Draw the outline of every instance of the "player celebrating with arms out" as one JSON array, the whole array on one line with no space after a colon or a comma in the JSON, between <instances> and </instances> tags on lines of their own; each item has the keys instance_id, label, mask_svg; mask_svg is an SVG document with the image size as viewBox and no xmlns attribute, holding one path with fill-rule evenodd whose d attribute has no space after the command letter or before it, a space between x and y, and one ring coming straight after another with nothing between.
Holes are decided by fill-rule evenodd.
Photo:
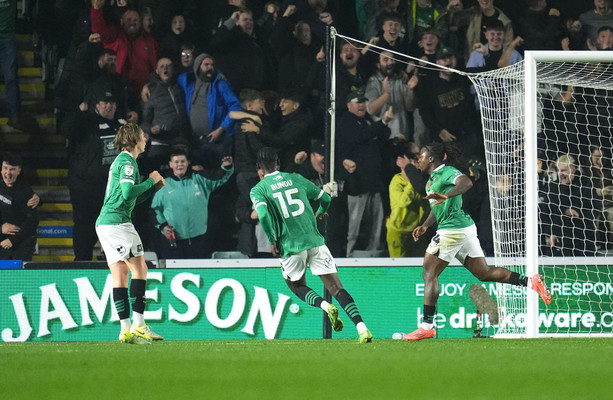
<instances>
[{"instance_id":1,"label":"player celebrating with arms out","mask_svg":"<svg viewBox=\"0 0 613 400\"><path fill-rule=\"evenodd\" d=\"M135 123L128 123L119 128L114 140L116 147L122 150L110 166L108 181L102 208L96 223L96 232L106 257L113 280L113 300L119 316L121 327L119 341L123 343L142 344L149 344L151 340L160 340L164 338L155 333L144 323L145 293L148 268L145 262L142 242L131 221L132 212L137 202L144 200L165 183L158 171L151 172L148 179L141 183L141 179L136 158L145 151L147 140L143 131ZM130 324L130 307L128 295L128 284L130 271L132 275L130 286L130 298L132 298L133 324Z\"/></svg>"},{"instance_id":2,"label":"player celebrating with arms out","mask_svg":"<svg viewBox=\"0 0 613 400\"><path fill-rule=\"evenodd\" d=\"M541 275L536 274L530 278L501 267L489 267L479 241L475 224L471 217L462 208L462 195L472 187L472 181L453 166L445 164L458 159L459 154L456 147L449 143L433 143L422 147L418 161L418 168L431 176L426 186L426 193L431 205L431 211L425 222L413 230L413 237L416 242L435 221L438 225L436 234L432 239L426 251L423 264L424 292L423 322L417 330L404 336L405 340L420 340L435 337L434 318L439 292L439 276L454 257L460 261L471 273L481 281L508 283L512 285L530 287L537 292L546 304L551 304L551 295Z\"/></svg>"},{"instance_id":3,"label":"player celebrating with arms out","mask_svg":"<svg viewBox=\"0 0 613 400\"><path fill-rule=\"evenodd\" d=\"M342 331L343 325L337 307L327 302L312 289L306 285L305 268L310 267L312 274L319 276L325 287L336 299L356 326L359 336L359 343L367 343L372 341L373 336L366 326L351 295L343 288L337 273L337 269L333 258L317 228L316 218L323 219L331 201L331 196L301 175L279 172L279 159L275 149L264 147L257 154L258 171L261 181L251 189L250 196L262 227L268 238L273 256L279 256L283 275L288 286L294 294L309 305L323 309L327 314L335 331ZM317 213L313 213L309 200L319 201Z\"/></svg>"}]
</instances>

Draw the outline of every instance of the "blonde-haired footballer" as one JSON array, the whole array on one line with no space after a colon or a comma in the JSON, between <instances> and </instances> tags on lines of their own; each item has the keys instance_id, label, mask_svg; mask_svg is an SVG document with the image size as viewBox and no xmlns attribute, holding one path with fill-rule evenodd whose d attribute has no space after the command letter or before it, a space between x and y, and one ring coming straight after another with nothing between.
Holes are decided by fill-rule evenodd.
<instances>
[{"instance_id":1,"label":"blonde-haired footballer","mask_svg":"<svg viewBox=\"0 0 613 400\"><path fill-rule=\"evenodd\" d=\"M144 322L146 278L148 269L145 262L142 242L131 221L132 212L137 202L144 200L165 184L164 180L158 171L151 172L148 179L142 182L136 159L145 149L147 139L143 131L135 123L128 123L119 128L114 140L116 147L122 150L110 167L109 176L102 208L96 223L96 231L107 260L113 279L113 300L119 316L121 327L119 341L123 343L148 344L153 340L160 340L164 338L155 333ZM130 287L130 297L132 301L133 323L130 322L130 307L128 295L128 285L130 272L132 276Z\"/></svg>"}]
</instances>

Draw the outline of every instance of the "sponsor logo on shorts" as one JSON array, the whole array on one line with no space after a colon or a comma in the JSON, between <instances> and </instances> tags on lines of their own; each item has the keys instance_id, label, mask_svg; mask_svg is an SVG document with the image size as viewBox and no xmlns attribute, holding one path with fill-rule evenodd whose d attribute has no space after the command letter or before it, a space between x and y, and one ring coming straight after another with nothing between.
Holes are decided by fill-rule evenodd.
<instances>
[{"instance_id":1,"label":"sponsor logo on shorts","mask_svg":"<svg viewBox=\"0 0 613 400\"><path fill-rule=\"evenodd\" d=\"M122 245L118 245L117 247L116 245L116 250L120 256L124 256L126 253L126 248Z\"/></svg>"},{"instance_id":2,"label":"sponsor logo on shorts","mask_svg":"<svg viewBox=\"0 0 613 400\"><path fill-rule=\"evenodd\" d=\"M142 252L143 250L143 248L141 244L140 244L138 245L137 246L137 252Z\"/></svg>"}]
</instances>

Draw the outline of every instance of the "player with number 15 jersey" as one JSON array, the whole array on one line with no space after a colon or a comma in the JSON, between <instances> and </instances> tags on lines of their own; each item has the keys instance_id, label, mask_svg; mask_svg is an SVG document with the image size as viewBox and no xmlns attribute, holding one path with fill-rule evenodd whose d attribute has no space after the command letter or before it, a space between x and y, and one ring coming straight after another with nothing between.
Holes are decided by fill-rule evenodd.
<instances>
[{"instance_id":1,"label":"player with number 15 jersey","mask_svg":"<svg viewBox=\"0 0 613 400\"><path fill-rule=\"evenodd\" d=\"M318 200L320 204L316 214L323 215L327 210L331 201L330 196L321 189L305 178L300 175L276 171L265 176L251 191L250 196L255 209L261 206L266 206L269 218L260 219L260 222L271 244L276 244L282 258L306 250L324 245L324 237L318 232L316 218L308 200Z\"/></svg>"},{"instance_id":2,"label":"player with number 15 jersey","mask_svg":"<svg viewBox=\"0 0 613 400\"><path fill-rule=\"evenodd\" d=\"M301 175L279 172L280 161L275 149L264 147L258 151L257 160L258 173L261 179L259 183L252 188L250 196L262 228L266 234L274 256L279 255L282 273L287 285L298 298L312 306L321 309L327 313L334 331L341 331L344 325L339 315L338 308L324 299L307 285L305 273L307 268L322 280L325 287L347 313L356 326L360 343L371 343L373 336L366 326L352 297L344 288L338 276L336 265L332 256L317 228L316 218L324 218L331 202L331 196ZM309 200L319 201L317 213L313 213Z\"/></svg>"}]
</instances>

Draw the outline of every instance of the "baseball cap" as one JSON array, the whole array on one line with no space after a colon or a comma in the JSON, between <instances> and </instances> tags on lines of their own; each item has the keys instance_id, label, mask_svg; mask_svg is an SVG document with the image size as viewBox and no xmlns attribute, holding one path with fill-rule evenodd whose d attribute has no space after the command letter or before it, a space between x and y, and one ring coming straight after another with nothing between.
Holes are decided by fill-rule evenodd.
<instances>
[{"instance_id":1,"label":"baseball cap","mask_svg":"<svg viewBox=\"0 0 613 400\"><path fill-rule=\"evenodd\" d=\"M103 101L108 102L115 102L117 101L113 93L107 91L104 91L100 92L97 98L97 102Z\"/></svg>"},{"instance_id":2,"label":"baseball cap","mask_svg":"<svg viewBox=\"0 0 613 400\"><path fill-rule=\"evenodd\" d=\"M311 142L311 146L310 149L311 153L316 153L325 156L326 152L326 148L325 143L323 140L315 140Z\"/></svg>"},{"instance_id":3,"label":"baseball cap","mask_svg":"<svg viewBox=\"0 0 613 400\"><path fill-rule=\"evenodd\" d=\"M347 95L346 100L347 103L352 102L359 103L364 102L368 100L365 96L365 95L364 91L360 89L355 89L357 90L353 90Z\"/></svg>"},{"instance_id":4,"label":"baseball cap","mask_svg":"<svg viewBox=\"0 0 613 400\"><path fill-rule=\"evenodd\" d=\"M436 53L436 58L437 60L446 58L450 57L455 56L455 54L453 50L449 47L441 47Z\"/></svg>"}]
</instances>

